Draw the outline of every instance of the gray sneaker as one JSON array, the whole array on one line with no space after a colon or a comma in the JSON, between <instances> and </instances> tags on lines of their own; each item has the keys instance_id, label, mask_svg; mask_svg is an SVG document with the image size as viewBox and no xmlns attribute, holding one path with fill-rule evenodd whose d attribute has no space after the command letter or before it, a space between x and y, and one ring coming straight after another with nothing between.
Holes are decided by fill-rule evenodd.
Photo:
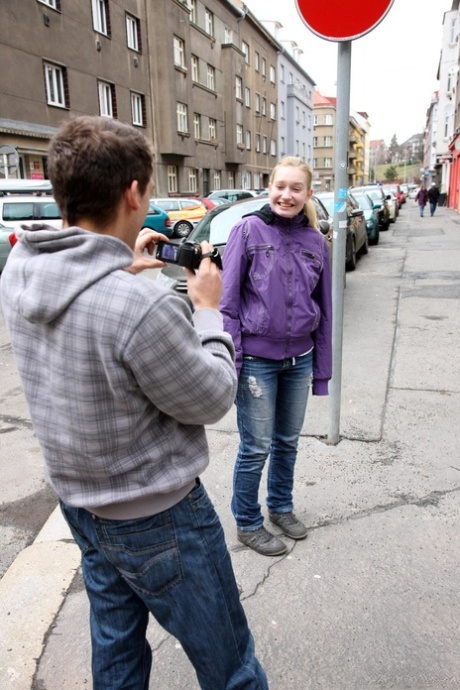
<instances>
[{"instance_id":1,"label":"gray sneaker","mask_svg":"<svg viewBox=\"0 0 460 690\"><path fill-rule=\"evenodd\" d=\"M307 537L307 528L301 521L297 519L293 512L286 513L269 514L270 521L279 527L285 535L293 539L303 539Z\"/></svg>"},{"instance_id":2,"label":"gray sneaker","mask_svg":"<svg viewBox=\"0 0 460 690\"><path fill-rule=\"evenodd\" d=\"M250 548L262 555L269 556L276 556L284 554L287 550L286 544L277 537L269 532L263 527L255 531L243 531L238 529L237 532L238 540Z\"/></svg>"}]
</instances>

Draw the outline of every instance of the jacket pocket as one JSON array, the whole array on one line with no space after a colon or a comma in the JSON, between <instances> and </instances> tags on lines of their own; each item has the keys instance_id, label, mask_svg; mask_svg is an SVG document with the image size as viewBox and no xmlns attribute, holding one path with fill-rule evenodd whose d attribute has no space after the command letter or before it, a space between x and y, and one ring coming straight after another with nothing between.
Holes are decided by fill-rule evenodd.
<instances>
[{"instance_id":1,"label":"jacket pocket","mask_svg":"<svg viewBox=\"0 0 460 690\"><path fill-rule=\"evenodd\" d=\"M263 281L269 276L273 268L275 259L275 249L274 245L264 244L266 245L254 245L248 247L248 252L251 262L251 274L254 281Z\"/></svg>"},{"instance_id":2,"label":"jacket pocket","mask_svg":"<svg viewBox=\"0 0 460 690\"><path fill-rule=\"evenodd\" d=\"M311 251L303 248L301 252L302 266L311 291L314 289L317 284L323 268L322 257Z\"/></svg>"}]
</instances>

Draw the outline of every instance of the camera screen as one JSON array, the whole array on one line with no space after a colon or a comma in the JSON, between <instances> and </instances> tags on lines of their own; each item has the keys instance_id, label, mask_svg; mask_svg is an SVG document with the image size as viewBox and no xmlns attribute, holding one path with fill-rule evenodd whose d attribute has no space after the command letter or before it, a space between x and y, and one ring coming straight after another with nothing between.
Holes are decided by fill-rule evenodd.
<instances>
[{"instance_id":1,"label":"camera screen","mask_svg":"<svg viewBox=\"0 0 460 690\"><path fill-rule=\"evenodd\" d=\"M158 258L166 262L177 263L178 245L170 244L165 242L161 242L158 246L157 253L157 258Z\"/></svg>"}]
</instances>

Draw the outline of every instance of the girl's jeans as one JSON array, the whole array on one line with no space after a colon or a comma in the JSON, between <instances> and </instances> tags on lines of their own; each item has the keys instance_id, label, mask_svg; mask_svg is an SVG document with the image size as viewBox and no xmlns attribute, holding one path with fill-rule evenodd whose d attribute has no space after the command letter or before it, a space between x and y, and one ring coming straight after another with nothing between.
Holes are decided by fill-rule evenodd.
<instances>
[{"instance_id":1,"label":"girl's jeans","mask_svg":"<svg viewBox=\"0 0 460 690\"><path fill-rule=\"evenodd\" d=\"M244 357L242 370L240 374L236 401L238 427L240 435L240 443L234 471L232 510L239 530L254 531L262 527L263 521L258 495L262 472L268 455L270 459L267 478L267 505L270 513L284 513L293 511L293 491L294 471L299 437L304 420L312 372L313 352L302 356L278 361L252 357Z\"/></svg>"},{"instance_id":2,"label":"girl's jeans","mask_svg":"<svg viewBox=\"0 0 460 690\"><path fill-rule=\"evenodd\" d=\"M221 523L203 486L199 482L189 494L173 508L148 517L126 520L102 519L83 509L69 506L61 502L61 509L82 552L83 575L90 604L90 618L92 649L93 690L148 690L152 653L145 636L150 612L163 627L179 641L194 667L201 687L206 690L268 690L266 676L254 653L254 644L241 603ZM158 687L168 687L167 677L158 681Z\"/></svg>"}]
</instances>

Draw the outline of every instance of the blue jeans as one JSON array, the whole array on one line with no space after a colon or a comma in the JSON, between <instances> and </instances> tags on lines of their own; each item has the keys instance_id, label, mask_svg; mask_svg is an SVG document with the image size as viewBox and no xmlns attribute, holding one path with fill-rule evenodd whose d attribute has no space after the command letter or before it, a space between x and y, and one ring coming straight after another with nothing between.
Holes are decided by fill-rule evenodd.
<instances>
[{"instance_id":1,"label":"blue jeans","mask_svg":"<svg viewBox=\"0 0 460 690\"><path fill-rule=\"evenodd\" d=\"M237 409L237 420L240 437L240 443L234 471L233 485L232 510L238 529L245 531L255 531L264 524L258 497L262 472L268 455L270 455L267 482L267 506L270 513L284 513L293 511L293 493L294 471L299 437L304 420L312 372L313 352L303 356L278 361L245 356L239 379L236 401Z\"/></svg>"},{"instance_id":2,"label":"blue jeans","mask_svg":"<svg viewBox=\"0 0 460 690\"><path fill-rule=\"evenodd\" d=\"M150 611L163 627L180 642L194 667L201 688L208 690L267 690L268 686L265 674L254 653L254 644L241 603L221 523L203 486L198 483L190 493L174 507L156 515L130 520L110 520L100 518L81 508L73 508L61 502L61 509L82 552L83 575L90 604L93 690L148 690L152 656L146 633ZM168 686L165 678L161 686Z\"/></svg>"}]
</instances>

